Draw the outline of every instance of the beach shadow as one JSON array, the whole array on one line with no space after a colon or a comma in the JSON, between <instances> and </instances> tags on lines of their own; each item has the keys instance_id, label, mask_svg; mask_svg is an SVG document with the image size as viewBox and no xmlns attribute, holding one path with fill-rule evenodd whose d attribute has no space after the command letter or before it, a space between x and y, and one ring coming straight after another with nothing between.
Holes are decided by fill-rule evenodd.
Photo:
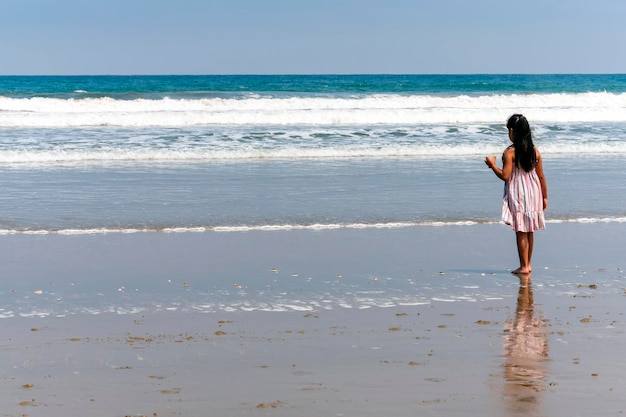
<instances>
[{"instance_id":1,"label":"beach shadow","mask_svg":"<svg viewBox=\"0 0 626 417\"><path fill-rule=\"evenodd\" d=\"M477 275L494 276L499 275L506 276L510 276L511 272L506 270L496 269L490 270L492 269L478 269L460 268L455 269L448 269L444 271L448 272L452 272L469 275Z\"/></svg>"},{"instance_id":2,"label":"beach shadow","mask_svg":"<svg viewBox=\"0 0 626 417\"><path fill-rule=\"evenodd\" d=\"M512 319L506 321L504 344L505 360L503 366L504 385L503 392L503 397L509 416L542 416L541 403L546 387L546 365L548 358L548 340L543 317L535 310L531 276L529 275L519 276L520 284L517 301L516 313Z\"/></svg>"}]
</instances>

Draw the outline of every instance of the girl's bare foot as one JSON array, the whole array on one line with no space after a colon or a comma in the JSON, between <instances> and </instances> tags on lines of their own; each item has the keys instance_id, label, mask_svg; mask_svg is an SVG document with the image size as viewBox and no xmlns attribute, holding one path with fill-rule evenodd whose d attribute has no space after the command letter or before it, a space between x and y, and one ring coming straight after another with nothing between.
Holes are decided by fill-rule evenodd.
<instances>
[{"instance_id":1,"label":"girl's bare foot","mask_svg":"<svg viewBox=\"0 0 626 417\"><path fill-rule=\"evenodd\" d=\"M521 267L520 267L510 273L517 275L521 275L530 274L532 271L532 269L528 268L529 269L525 269Z\"/></svg>"}]
</instances>

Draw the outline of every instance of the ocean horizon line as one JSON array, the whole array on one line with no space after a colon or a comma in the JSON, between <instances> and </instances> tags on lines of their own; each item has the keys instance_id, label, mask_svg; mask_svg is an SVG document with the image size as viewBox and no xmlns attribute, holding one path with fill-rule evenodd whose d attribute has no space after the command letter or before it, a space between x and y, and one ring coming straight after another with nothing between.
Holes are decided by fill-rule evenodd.
<instances>
[{"instance_id":1,"label":"ocean horizon line","mask_svg":"<svg viewBox=\"0 0 626 417\"><path fill-rule=\"evenodd\" d=\"M310 72L303 72L249 73L199 73L82 73L61 73L55 74L51 73L45 74L0 74L0 77L181 77L216 76L220 77L237 76L345 76L451 76L510 76L560 76L581 75L585 76L602 75L626 75L626 72L509 72L448 72L434 73L426 72L422 73L400 72L322 72L318 73Z\"/></svg>"}]
</instances>

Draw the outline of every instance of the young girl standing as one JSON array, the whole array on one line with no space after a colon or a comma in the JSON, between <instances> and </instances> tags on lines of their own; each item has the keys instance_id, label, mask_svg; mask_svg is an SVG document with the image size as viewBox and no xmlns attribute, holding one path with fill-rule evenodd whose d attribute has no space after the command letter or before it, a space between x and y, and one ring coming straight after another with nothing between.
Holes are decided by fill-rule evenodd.
<instances>
[{"instance_id":1,"label":"young girl standing","mask_svg":"<svg viewBox=\"0 0 626 417\"><path fill-rule=\"evenodd\" d=\"M520 267L511 272L515 274L528 274L532 271L531 264L534 240L533 232L544 228L544 212L547 208L548 193L546 180L544 175L541 156L533 143L531 130L527 118L520 114L514 114L508 119L507 126L509 138L513 144L506 148L502 157L502 169L496 165L496 157L486 157L485 162L493 171L497 177L505 182L502 215L502 220L516 232L516 238Z\"/></svg>"}]
</instances>

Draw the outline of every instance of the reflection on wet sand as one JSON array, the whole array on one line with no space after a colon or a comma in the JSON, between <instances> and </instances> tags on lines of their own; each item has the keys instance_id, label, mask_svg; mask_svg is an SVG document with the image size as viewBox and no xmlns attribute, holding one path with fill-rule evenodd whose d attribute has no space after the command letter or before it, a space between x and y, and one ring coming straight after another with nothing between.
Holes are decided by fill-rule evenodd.
<instances>
[{"instance_id":1,"label":"reflection on wet sand","mask_svg":"<svg viewBox=\"0 0 626 417\"><path fill-rule=\"evenodd\" d=\"M505 350L504 375L504 398L510 415L537 416L541 414L541 404L542 394L545 390L546 368L546 363L548 359L548 346L544 320L534 309L531 276L521 276L518 296L516 313L513 319L508 321L505 330L504 346Z\"/></svg>"}]
</instances>

